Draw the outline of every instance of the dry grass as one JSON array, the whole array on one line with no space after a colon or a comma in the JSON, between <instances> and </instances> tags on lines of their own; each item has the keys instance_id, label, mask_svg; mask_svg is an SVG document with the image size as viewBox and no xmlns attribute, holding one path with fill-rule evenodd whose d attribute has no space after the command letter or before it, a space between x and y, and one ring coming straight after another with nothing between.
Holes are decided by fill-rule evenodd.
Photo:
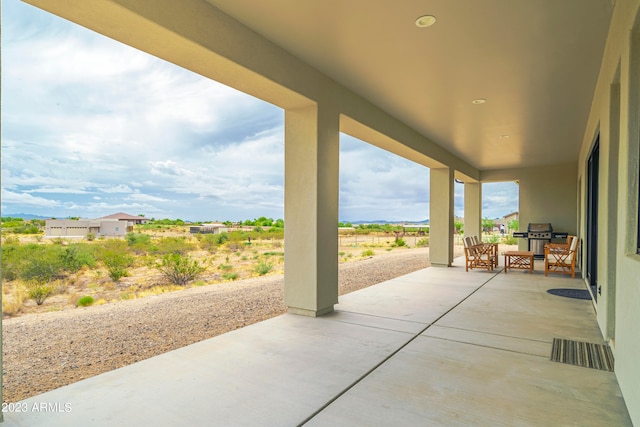
<instances>
[{"instance_id":1,"label":"dry grass","mask_svg":"<svg viewBox=\"0 0 640 427\"><path fill-rule=\"evenodd\" d=\"M85 296L93 296L96 305L115 303L124 300L136 299L181 290L186 288L247 279L262 276L280 275L284 273L284 241L275 239L265 240L254 239L250 242L242 241L229 241L212 251L199 248L198 238L178 230L159 230L156 237L184 237L188 245L195 247L187 254L205 268L198 278L186 286L179 286L168 283L160 271L154 267L155 257L147 255L135 255L135 265L127 270L129 275L115 282L110 279L106 268L83 268L65 279L51 284L54 289L53 293L40 307L28 298L28 292L25 286L16 281L3 283L3 316L15 316L32 313L75 309L79 298ZM339 263L354 261L390 250L406 250L406 247L394 248L394 236L374 235L366 236L340 236ZM409 245L415 242L408 240Z\"/></svg>"},{"instance_id":2,"label":"dry grass","mask_svg":"<svg viewBox=\"0 0 640 427\"><path fill-rule=\"evenodd\" d=\"M18 282L13 283L2 284L2 311L3 315L12 316L17 315L23 308L24 303L27 298L27 290L25 286Z\"/></svg>"}]
</instances>

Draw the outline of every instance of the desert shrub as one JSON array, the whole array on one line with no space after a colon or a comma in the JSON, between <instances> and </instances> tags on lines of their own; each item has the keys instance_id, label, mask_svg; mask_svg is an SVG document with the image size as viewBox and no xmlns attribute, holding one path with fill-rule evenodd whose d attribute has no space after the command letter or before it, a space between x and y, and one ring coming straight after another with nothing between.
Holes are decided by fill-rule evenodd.
<instances>
[{"instance_id":1,"label":"desert shrub","mask_svg":"<svg viewBox=\"0 0 640 427\"><path fill-rule=\"evenodd\" d=\"M34 225L28 224L22 226L14 228L9 230L10 231L17 234L40 234L42 231L40 227Z\"/></svg>"},{"instance_id":2,"label":"desert shrub","mask_svg":"<svg viewBox=\"0 0 640 427\"><path fill-rule=\"evenodd\" d=\"M40 234L42 231L42 227L44 224L44 222L39 220L25 220L21 218L3 217L2 220L2 226L3 232L13 233L20 234Z\"/></svg>"},{"instance_id":3,"label":"desert shrub","mask_svg":"<svg viewBox=\"0 0 640 427\"><path fill-rule=\"evenodd\" d=\"M229 241L229 237L228 233L220 233L222 234L215 235L215 240L217 245L221 245L225 243L228 239Z\"/></svg>"},{"instance_id":4,"label":"desert shrub","mask_svg":"<svg viewBox=\"0 0 640 427\"><path fill-rule=\"evenodd\" d=\"M94 302L94 298L91 296L84 296L80 298L79 298L76 304L77 306L82 307L89 306L93 304Z\"/></svg>"},{"instance_id":5,"label":"desert shrub","mask_svg":"<svg viewBox=\"0 0 640 427\"><path fill-rule=\"evenodd\" d=\"M6 243L10 239L5 239L5 241L1 247L1 263L2 267L0 270L3 280L11 281L18 278L22 265L26 261L20 254L19 244Z\"/></svg>"},{"instance_id":6,"label":"desert shrub","mask_svg":"<svg viewBox=\"0 0 640 427\"><path fill-rule=\"evenodd\" d=\"M416 246L419 247L428 247L429 245L429 238L427 237L423 238L421 238L421 239L417 241Z\"/></svg>"},{"instance_id":7,"label":"desert shrub","mask_svg":"<svg viewBox=\"0 0 640 427\"><path fill-rule=\"evenodd\" d=\"M362 257L369 257L374 255L376 253L373 250L369 249L366 250L362 252Z\"/></svg>"},{"instance_id":8,"label":"desert shrub","mask_svg":"<svg viewBox=\"0 0 640 427\"><path fill-rule=\"evenodd\" d=\"M238 274L233 272L229 272L222 275L223 279L232 281L237 279L238 278Z\"/></svg>"},{"instance_id":9,"label":"desert shrub","mask_svg":"<svg viewBox=\"0 0 640 427\"><path fill-rule=\"evenodd\" d=\"M60 258L51 256L51 254L41 253L39 257L30 258L20 273L20 278L26 281L36 282L38 284L46 284L52 281L54 277L59 275L62 269L62 263Z\"/></svg>"},{"instance_id":10,"label":"desert shrub","mask_svg":"<svg viewBox=\"0 0 640 427\"><path fill-rule=\"evenodd\" d=\"M151 239L150 235L143 233L135 233L131 232L126 234L125 239L128 245L132 246L136 244L143 244L145 245L150 243Z\"/></svg>"},{"instance_id":11,"label":"desert shrub","mask_svg":"<svg viewBox=\"0 0 640 427\"><path fill-rule=\"evenodd\" d=\"M60 265L59 255L61 248L48 245L41 245L33 243L23 245L18 242L14 244L8 244L6 240L2 247L2 253L1 257L2 267L2 278L8 280L14 280L18 278L23 278L30 279L32 275L37 274L38 266L30 265L34 260L40 260L44 263L56 265ZM32 271L25 273L28 267Z\"/></svg>"},{"instance_id":12,"label":"desert shrub","mask_svg":"<svg viewBox=\"0 0 640 427\"><path fill-rule=\"evenodd\" d=\"M152 250L151 236L147 234L141 233L126 233L125 240L130 248L135 252L139 254L148 252Z\"/></svg>"},{"instance_id":13,"label":"desert shrub","mask_svg":"<svg viewBox=\"0 0 640 427\"><path fill-rule=\"evenodd\" d=\"M514 237L511 235L507 235L504 239L504 244L510 245L514 245L518 244L518 239Z\"/></svg>"},{"instance_id":14,"label":"desert shrub","mask_svg":"<svg viewBox=\"0 0 640 427\"><path fill-rule=\"evenodd\" d=\"M160 263L157 267L169 282L178 285L184 285L195 278L205 270L197 261L192 259L188 256L184 256L177 253L171 253L165 255Z\"/></svg>"},{"instance_id":15,"label":"desert shrub","mask_svg":"<svg viewBox=\"0 0 640 427\"><path fill-rule=\"evenodd\" d=\"M119 266L107 266L108 270L109 276L114 282L118 282L121 278L130 276L129 275L129 273L127 269L123 267Z\"/></svg>"},{"instance_id":16,"label":"desert shrub","mask_svg":"<svg viewBox=\"0 0 640 427\"><path fill-rule=\"evenodd\" d=\"M104 260L104 257L114 252L127 253L129 249L128 244L125 240L119 239L103 239L99 246L97 254L99 260Z\"/></svg>"},{"instance_id":17,"label":"desert shrub","mask_svg":"<svg viewBox=\"0 0 640 427\"><path fill-rule=\"evenodd\" d=\"M174 253L183 255L192 250L196 248L193 242L189 241L185 237L181 236L179 237L164 237L159 240L156 245L155 252L161 254L165 254Z\"/></svg>"},{"instance_id":18,"label":"desert shrub","mask_svg":"<svg viewBox=\"0 0 640 427\"><path fill-rule=\"evenodd\" d=\"M227 271L233 269L233 266L229 264L220 264L218 267L218 269Z\"/></svg>"},{"instance_id":19,"label":"desert shrub","mask_svg":"<svg viewBox=\"0 0 640 427\"><path fill-rule=\"evenodd\" d=\"M406 246L406 242L402 238L398 238L395 243L395 246L400 247Z\"/></svg>"},{"instance_id":20,"label":"desert shrub","mask_svg":"<svg viewBox=\"0 0 640 427\"><path fill-rule=\"evenodd\" d=\"M205 250L211 253L215 253L219 244L218 241L218 235L212 234L205 234L203 235L197 235L199 243L201 249Z\"/></svg>"},{"instance_id":21,"label":"desert shrub","mask_svg":"<svg viewBox=\"0 0 640 427\"><path fill-rule=\"evenodd\" d=\"M259 238L260 232L254 230L250 233L247 233L243 231L233 231L227 234L228 240L228 241L237 242L241 242L247 240L247 237L258 238Z\"/></svg>"},{"instance_id":22,"label":"desert shrub","mask_svg":"<svg viewBox=\"0 0 640 427\"><path fill-rule=\"evenodd\" d=\"M95 267L96 263L95 257L91 248L85 244L76 244L64 249L61 254L62 265L65 270L72 272L76 272L86 265L91 268Z\"/></svg>"},{"instance_id":23,"label":"desert shrub","mask_svg":"<svg viewBox=\"0 0 640 427\"><path fill-rule=\"evenodd\" d=\"M128 272L127 269L133 265L134 260L132 256L126 253L112 252L107 253L103 254L103 261L107 269L109 275L112 280L116 282L122 278L128 276Z\"/></svg>"},{"instance_id":24,"label":"desert shrub","mask_svg":"<svg viewBox=\"0 0 640 427\"><path fill-rule=\"evenodd\" d=\"M261 261L255 266L254 270L257 274L261 276L266 274L270 272L273 268L273 264L267 262Z\"/></svg>"},{"instance_id":25,"label":"desert shrub","mask_svg":"<svg viewBox=\"0 0 640 427\"><path fill-rule=\"evenodd\" d=\"M47 298L53 293L52 287L47 283L42 283L35 281L28 284L27 288L29 298L34 299L37 305L42 305Z\"/></svg>"},{"instance_id":26,"label":"desert shrub","mask_svg":"<svg viewBox=\"0 0 640 427\"><path fill-rule=\"evenodd\" d=\"M272 227L267 231L268 235L267 237L270 239L284 239L284 229L282 228Z\"/></svg>"},{"instance_id":27,"label":"desert shrub","mask_svg":"<svg viewBox=\"0 0 640 427\"><path fill-rule=\"evenodd\" d=\"M87 233L86 238L86 240L90 241L94 241L96 237L97 236L93 233Z\"/></svg>"},{"instance_id":28,"label":"desert shrub","mask_svg":"<svg viewBox=\"0 0 640 427\"><path fill-rule=\"evenodd\" d=\"M26 289L26 295L30 298L34 299L39 306L47 299L46 298L56 291L58 287L62 287L60 283L56 286L52 286L51 282L60 274L63 268L62 255L62 247L49 245L27 244L29 245L17 245L6 248L2 247L3 278L10 280L21 279L27 284Z\"/></svg>"},{"instance_id":29,"label":"desert shrub","mask_svg":"<svg viewBox=\"0 0 640 427\"><path fill-rule=\"evenodd\" d=\"M496 234L490 234L485 240L489 243L498 243L499 239L500 239L498 235Z\"/></svg>"}]
</instances>

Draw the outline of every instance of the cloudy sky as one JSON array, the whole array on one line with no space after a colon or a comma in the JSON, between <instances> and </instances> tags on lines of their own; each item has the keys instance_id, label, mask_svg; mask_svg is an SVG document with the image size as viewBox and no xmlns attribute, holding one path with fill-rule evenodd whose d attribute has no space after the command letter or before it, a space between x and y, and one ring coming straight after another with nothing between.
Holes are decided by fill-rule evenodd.
<instances>
[{"instance_id":1,"label":"cloudy sky","mask_svg":"<svg viewBox=\"0 0 640 427\"><path fill-rule=\"evenodd\" d=\"M1 215L24 213L58 217L76 216L94 218L121 211L148 217L196 220L241 220L262 217L283 218L284 181L283 110L15 0L2 0L2 84ZM340 158L340 220L423 220L429 217L429 169L342 134ZM483 186L483 217L497 218L517 210L517 186L513 183L498 183ZM462 185L456 185L455 212L462 216Z\"/></svg>"}]
</instances>

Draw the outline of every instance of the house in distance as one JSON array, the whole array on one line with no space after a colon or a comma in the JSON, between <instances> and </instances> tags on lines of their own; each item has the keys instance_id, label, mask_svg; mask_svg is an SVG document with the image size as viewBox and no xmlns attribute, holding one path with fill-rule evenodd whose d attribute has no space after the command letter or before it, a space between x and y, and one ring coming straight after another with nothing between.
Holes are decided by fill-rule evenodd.
<instances>
[{"instance_id":1,"label":"house in distance","mask_svg":"<svg viewBox=\"0 0 640 427\"><path fill-rule=\"evenodd\" d=\"M135 216L124 213L117 213L109 216L96 219L80 219L76 220L70 219L51 219L46 221L45 230L45 237L50 238L62 237L69 238L84 238L91 234L97 237L124 237L128 232L132 232L134 224L141 224L147 221L143 216Z\"/></svg>"},{"instance_id":2,"label":"house in distance","mask_svg":"<svg viewBox=\"0 0 640 427\"><path fill-rule=\"evenodd\" d=\"M217 223L210 223L197 226L190 226L190 234L220 234L224 232L228 232L228 228L225 224Z\"/></svg>"}]
</instances>

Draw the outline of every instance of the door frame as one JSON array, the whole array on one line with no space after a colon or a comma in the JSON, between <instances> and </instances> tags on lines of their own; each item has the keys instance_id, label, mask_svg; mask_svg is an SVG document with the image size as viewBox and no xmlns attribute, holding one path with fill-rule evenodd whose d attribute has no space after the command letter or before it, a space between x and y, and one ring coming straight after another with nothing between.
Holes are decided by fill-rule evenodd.
<instances>
[{"instance_id":1,"label":"door frame","mask_svg":"<svg viewBox=\"0 0 640 427\"><path fill-rule=\"evenodd\" d=\"M593 300L597 302L598 296L601 289L598 285L598 214L599 192L600 148L600 137L599 133L596 137L593 147L587 161L587 194L586 201L587 205L586 214L586 260L585 264L586 270L586 278L589 283Z\"/></svg>"}]
</instances>

